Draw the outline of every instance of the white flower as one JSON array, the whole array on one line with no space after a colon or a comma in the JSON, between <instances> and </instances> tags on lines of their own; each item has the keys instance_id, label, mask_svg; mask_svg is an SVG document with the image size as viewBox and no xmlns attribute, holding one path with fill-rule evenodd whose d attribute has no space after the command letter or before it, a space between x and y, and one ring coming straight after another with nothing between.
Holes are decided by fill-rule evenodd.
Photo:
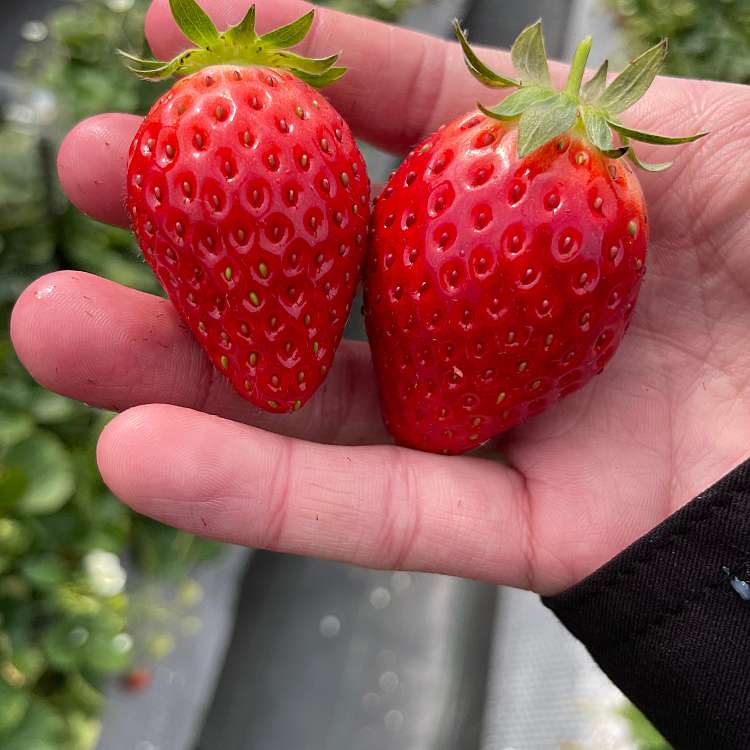
<instances>
[{"instance_id":1,"label":"white flower","mask_svg":"<svg viewBox=\"0 0 750 750\"><path fill-rule=\"evenodd\" d=\"M121 593L124 589L128 575L121 564L118 556L103 550L93 550L84 557L84 566L89 584L94 593L102 597L112 597Z\"/></svg>"},{"instance_id":2,"label":"white flower","mask_svg":"<svg viewBox=\"0 0 750 750\"><path fill-rule=\"evenodd\" d=\"M124 13L130 10L134 7L134 0L108 0L107 5L111 11L120 13Z\"/></svg>"}]
</instances>

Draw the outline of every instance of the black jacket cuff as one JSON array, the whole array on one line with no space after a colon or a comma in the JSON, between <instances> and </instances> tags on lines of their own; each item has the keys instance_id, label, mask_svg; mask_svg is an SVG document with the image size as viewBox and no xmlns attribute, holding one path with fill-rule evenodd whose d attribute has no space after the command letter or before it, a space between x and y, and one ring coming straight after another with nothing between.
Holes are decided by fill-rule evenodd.
<instances>
[{"instance_id":1,"label":"black jacket cuff","mask_svg":"<svg viewBox=\"0 0 750 750\"><path fill-rule=\"evenodd\" d=\"M600 666L678 750L749 750L750 738L750 602L742 599L742 580L750 580L750 459L574 588L542 600L586 647Z\"/></svg>"}]
</instances>

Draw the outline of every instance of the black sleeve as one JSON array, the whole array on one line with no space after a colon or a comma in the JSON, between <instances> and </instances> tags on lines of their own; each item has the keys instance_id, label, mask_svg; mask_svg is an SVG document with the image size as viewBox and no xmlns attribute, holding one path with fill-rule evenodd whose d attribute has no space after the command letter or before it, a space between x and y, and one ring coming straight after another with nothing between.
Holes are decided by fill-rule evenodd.
<instances>
[{"instance_id":1,"label":"black sleeve","mask_svg":"<svg viewBox=\"0 0 750 750\"><path fill-rule=\"evenodd\" d=\"M600 666L678 750L749 750L750 744L750 602L742 598L750 595L750 587L741 582L750 578L750 459L581 583L559 595L542 600L586 647Z\"/></svg>"}]
</instances>

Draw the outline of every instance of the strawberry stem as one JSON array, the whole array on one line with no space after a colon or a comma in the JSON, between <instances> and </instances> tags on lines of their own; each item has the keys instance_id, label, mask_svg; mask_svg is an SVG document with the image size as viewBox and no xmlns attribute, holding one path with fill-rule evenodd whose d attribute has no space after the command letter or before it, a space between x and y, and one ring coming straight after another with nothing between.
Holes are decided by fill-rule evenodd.
<instances>
[{"instance_id":1,"label":"strawberry stem","mask_svg":"<svg viewBox=\"0 0 750 750\"><path fill-rule=\"evenodd\" d=\"M140 77L149 80L162 80L174 75L190 75L210 65L230 64L248 66L264 66L289 70L296 76L310 85L320 88L340 79L346 71L343 67L336 66L338 54L322 58L306 58L287 49L300 43L311 29L314 17L314 9L292 22L262 35L257 34L255 28L256 13L254 5L250 7L244 19L238 24L220 33L209 17L195 0L169 0L169 5L176 23L188 39L196 45L168 61L142 59L123 51L118 51L126 61L129 69Z\"/></svg>"},{"instance_id":2,"label":"strawberry stem","mask_svg":"<svg viewBox=\"0 0 750 750\"><path fill-rule=\"evenodd\" d=\"M565 93L577 99L579 98L583 78L592 46L592 36L587 36L578 45L574 54L567 82L565 89Z\"/></svg>"},{"instance_id":3,"label":"strawberry stem","mask_svg":"<svg viewBox=\"0 0 750 750\"><path fill-rule=\"evenodd\" d=\"M513 65L520 74L518 81L497 73L480 60L469 44L459 22L455 21L454 30L461 45L467 66L472 75L486 85L494 88L511 87L519 88L494 107L477 106L485 115L503 122L518 120L518 155L524 157L566 132L574 130L583 135L607 158L616 159L628 155L637 166L653 171L665 168L664 164L649 165L639 160L629 144L630 140L665 145L687 143L702 137L705 133L680 137L673 137L625 128L616 116L636 103L645 93L662 67L667 50L666 41L661 42L637 57L607 86L608 65L606 61L582 88L582 83L592 46L591 36L583 39L576 48L565 88L560 92L552 86L549 75L541 21L526 27L513 44L511 54ZM613 131L619 135L622 145L615 147Z\"/></svg>"}]
</instances>

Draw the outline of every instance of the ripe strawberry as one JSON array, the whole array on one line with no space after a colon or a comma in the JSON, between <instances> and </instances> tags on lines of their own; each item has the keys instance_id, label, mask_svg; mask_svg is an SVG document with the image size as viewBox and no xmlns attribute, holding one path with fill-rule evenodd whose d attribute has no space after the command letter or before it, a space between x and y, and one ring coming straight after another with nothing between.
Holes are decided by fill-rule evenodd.
<instances>
[{"instance_id":1,"label":"ripe strawberry","mask_svg":"<svg viewBox=\"0 0 750 750\"><path fill-rule=\"evenodd\" d=\"M125 675L122 680L123 687L129 692L134 693L141 693L146 691L153 684L153 674L151 670L147 668L140 668L132 671Z\"/></svg>"},{"instance_id":2,"label":"ripe strawberry","mask_svg":"<svg viewBox=\"0 0 750 750\"><path fill-rule=\"evenodd\" d=\"M313 61L284 50L302 40L312 24L313 13L263 36L256 35L254 6L240 25L220 34L193 0L171 0L172 13L186 35L200 46L166 64L129 57L132 69L143 77L157 79L190 72L154 105L132 143L128 165L127 205L131 223L145 257L180 314L206 352L239 393L265 410L284 412L300 409L323 381L342 335L361 272L369 217L369 184L364 161L347 125L333 107L309 85L322 86L340 77L345 69L333 67L338 56Z\"/></svg>"},{"instance_id":3,"label":"ripe strawberry","mask_svg":"<svg viewBox=\"0 0 750 750\"><path fill-rule=\"evenodd\" d=\"M520 87L496 108L472 112L447 125L413 151L391 179L374 208L370 256L365 269L365 313L386 425L400 444L435 452L462 453L509 429L585 385L614 356L630 320L644 270L648 236L646 209L638 180L622 156L648 169L668 166L642 164L629 147L629 138L658 143L682 143L695 138L671 139L621 127L615 116L640 98L652 82L664 58L665 46L660 44L635 61L605 90L607 63L579 93L591 40L584 40L576 54L567 87L561 94L551 88L540 23L523 31L512 50L522 81L503 78L486 67L472 51L458 25L456 29L472 73L488 85ZM612 129L619 133L623 146L614 148Z\"/></svg>"}]
</instances>

